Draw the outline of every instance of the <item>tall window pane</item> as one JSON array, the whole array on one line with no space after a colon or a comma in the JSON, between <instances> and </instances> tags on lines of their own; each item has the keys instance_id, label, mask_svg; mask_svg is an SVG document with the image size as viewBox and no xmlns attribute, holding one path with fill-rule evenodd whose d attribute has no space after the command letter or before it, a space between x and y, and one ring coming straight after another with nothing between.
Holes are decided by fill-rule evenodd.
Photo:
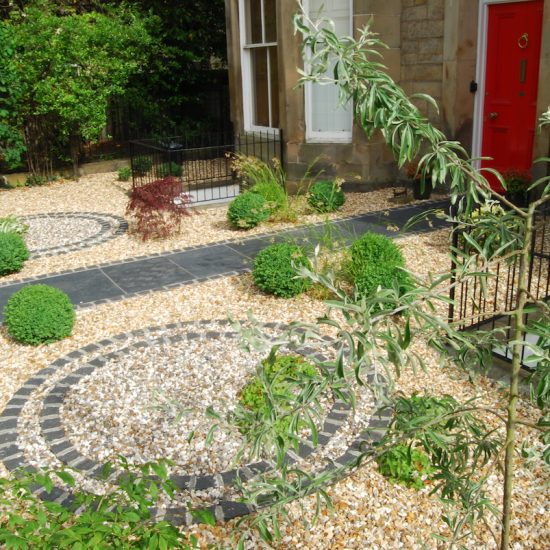
<instances>
[{"instance_id":1,"label":"tall window pane","mask_svg":"<svg viewBox=\"0 0 550 550\"><path fill-rule=\"evenodd\" d=\"M271 127L279 127L279 110L278 91L279 87L278 72L278 61L277 46L269 47L270 84L271 96Z\"/></svg>"},{"instance_id":2,"label":"tall window pane","mask_svg":"<svg viewBox=\"0 0 550 550\"><path fill-rule=\"evenodd\" d=\"M261 6L262 0L247 0L246 3L246 38L247 44L253 44L262 43L262 19Z\"/></svg>"},{"instance_id":3,"label":"tall window pane","mask_svg":"<svg viewBox=\"0 0 550 550\"><path fill-rule=\"evenodd\" d=\"M269 99L268 76L268 63L267 52L265 48L255 48L252 52L253 60L252 67L255 78L253 82L254 96L254 117L253 124L259 126L270 126L269 121Z\"/></svg>"},{"instance_id":4,"label":"tall window pane","mask_svg":"<svg viewBox=\"0 0 550 550\"><path fill-rule=\"evenodd\" d=\"M276 14L276 0L264 0L264 9L265 31L265 42L277 42Z\"/></svg>"},{"instance_id":5,"label":"tall window pane","mask_svg":"<svg viewBox=\"0 0 550 550\"><path fill-rule=\"evenodd\" d=\"M257 127L268 127L275 128L279 126L279 89L278 69L276 11L276 0L241 0L241 7L244 18L240 20L244 27L243 62L243 86L245 91L244 106L248 117L246 118L248 126Z\"/></svg>"},{"instance_id":6,"label":"tall window pane","mask_svg":"<svg viewBox=\"0 0 550 550\"><path fill-rule=\"evenodd\" d=\"M308 134L314 138L322 138L324 134L336 137L340 136L344 137L351 136L352 124L352 104L340 105L338 89L335 85L312 84L309 97L310 102L309 109L309 123ZM316 17L322 7L322 14L328 17L334 21L336 34L340 36L350 35L351 19L351 4L349 0L309 0L309 12L312 17ZM327 75L332 76L335 64L333 63L327 71Z\"/></svg>"}]
</instances>

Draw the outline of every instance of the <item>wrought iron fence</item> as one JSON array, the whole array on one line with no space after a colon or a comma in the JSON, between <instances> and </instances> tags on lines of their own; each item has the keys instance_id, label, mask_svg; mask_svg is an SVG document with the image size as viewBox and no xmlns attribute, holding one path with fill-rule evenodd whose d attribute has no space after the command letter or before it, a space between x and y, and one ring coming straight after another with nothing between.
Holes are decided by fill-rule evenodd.
<instances>
[{"instance_id":1,"label":"wrought iron fence","mask_svg":"<svg viewBox=\"0 0 550 550\"><path fill-rule=\"evenodd\" d=\"M267 162L276 157L282 162L282 135L280 130L267 130L263 131L232 135L227 133L205 134L195 137L187 138L183 136L155 139L134 140L130 142L132 181L134 187L143 185L167 176L174 176L182 182L182 192L190 196L192 203L200 203L231 198L240 193L240 183L232 166L232 157L234 153L239 152L260 158Z\"/></svg>"},{"instance_id":2,"label":"wrought iron fence","mask_svg":"<svg viewBox=\"0 0 550 550\"><path fill-rule=\"evenodd\" d=\"M474 329L483 329L492 330L498 327L504 328L503 346L493 350L496 355L507 360L511 358L508 342L512 339L513 323L511 316L505 313L513 310L517 307L518 293L519 259L517 256L511 259L498 261L483 271L489 276L482 275L468 279L450 288L449 322L456 322L461 330ZM535 230L532 242L528 278L528 287L531 303L550 300L550 207L537 213L535 220ZM459 250L465 250L466 241L460 238L460 233L456 230L453 234L452 246ZM522 363L529 367L528 349L523 346ZM538 315L535 307L533 312L529 313L527 321L536 319ZM455 258L451 268L453 274L458 266ZM482 277L486 283L482 285Z\"/></svg>"}]
</instances>

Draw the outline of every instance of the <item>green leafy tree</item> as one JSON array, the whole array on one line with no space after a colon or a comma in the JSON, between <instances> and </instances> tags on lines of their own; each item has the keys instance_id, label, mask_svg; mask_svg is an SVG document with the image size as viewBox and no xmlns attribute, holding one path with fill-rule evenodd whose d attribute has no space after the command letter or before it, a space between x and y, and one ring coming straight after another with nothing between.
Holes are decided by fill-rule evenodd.
<instances>
[{"instance_id":1,"label":"green leafy tree","mask_svg":"<svg viewBox=\"0 0 550 550\"><path fill-rule=\"evenodd\" d=\"M0 34L7 37L10 50L13 54L9 73L2 84L4 101L11 108L0 111L0 128L6 127L14 134L23 136L30 171L35 174L50 175L52 157L51 142L61 138L69 142L74 171L77 176L78 161L82 140L97 139L105 127L109 101L113 96L122 94L131 75L141 70L147 58L147 49L151 41L143 19L128 10L120 8L105 14L94 12L60 15L39 4L20 11L13 11L10 18L0 22ZM16 155L12 148L11 153L4 153L5 157Z\"/></svg>"},{"instance_id":2,"label":"green leafy tree","mask_svg":"<svg viewBox=\"0 0 550 550\"><path fill-rule=\"evenodd\" d=\"M143 133L146 129L151 132L166 135L170 133L183 133L201 126L208 126L203 105L210 88L219 85L218 76L211 69L214 60L219 68L225 65L226 55L225 0L182 0L178 2L163 0L134 0L131 4L145 15L150 14L156 16L149 27L151 35L155 37L146 71L132 76L125 96L121 99L122 105L129 104L139 115L141 128L137 129Z\"/></svg>"}]
</instances>

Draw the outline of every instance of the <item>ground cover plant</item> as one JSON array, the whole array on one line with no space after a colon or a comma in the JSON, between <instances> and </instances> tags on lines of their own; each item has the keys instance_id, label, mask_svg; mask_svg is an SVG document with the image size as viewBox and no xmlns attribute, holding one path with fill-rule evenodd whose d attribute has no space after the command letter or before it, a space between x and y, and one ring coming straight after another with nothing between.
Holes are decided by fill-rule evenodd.
<instances>
[{"instance_id":1,"label":"ground cover plant","mask_svg":"<svg viewBox=\"0 0 550 550\"><path fill-rule=\"evenodd\" d=\"M0 276L20 271L23 267L24 263L29 257L29 252L22 236L17 232L0 232ZM11 220L4 224L15 229L19 226Z\"/></svg>"},{"instance_id":2,"label":"ground cover plant","mask_svg":"<svg viewBox=\"0 0 550 550\"><path fill-rule=\"evenodd\" d=\"M259 418L264 420L269 417L271 408L280 408L290 411L296 404L297 393L293 393L296 389L296 383L315 377L317 373L316 367L299 355L285 355L272 353L269 357L262 361L258 367L258 373L243 387L239 397L240 404L254 415L254 422ZM279 420L274 426L275 433L282 437L287 437L290 417L286 417ZM237 421L242 432L246 433L249 426L248 415L243 415L241 419ZM299 429L308 424L302 424Z\"/></svg>"},{"instance_id":3,"label":"ground cover plant","mask_svg":"<svg viewBox=\"0 0 550 550\"><path fill-rule=\"evenodd\" d=\"M143 240L158 238L165 238L178 231L180 227L182 216L191 215L187 207L190 202L189 197L182 192L181 182L173 176L168 176L140 186L133 187L129 194L129 201L127 207L127 213L136 217L135 229L141 236Z\"/></svg>"},{"instance_id":4,"label":"ground cover plant","mask_svg":"<svg viewBox=\"0 0 550 550\"><path fill-rule=\"evenodd\" d=\"M74 307L66 294L60 290L46 285L31 285L23 288L11 296L4 308L4 321L9 335L17 341L24 344L36 345L53 342L69 336L72 332L75 320Z\"/></svg>"},{"instance_id":5,"label":"ground cover plant","mask_svg":"<svg viewBox=\"0 0 550 550\"><path fill-rule=\"evenodd\" d=\"M312 285L308 280L298 277L298 266L310 266L309 261L300 247L290 243L277 243L269 246L259 252L255 259L252 272L254 283L264 292L285 298L289 298L307 290Z\"/></svg>"},{"instance_id":6,"label":"ground cover plant","mask_svg":"<svg viewBox=\"0 0 550 550\"><path fill-rule=\"evenodd\" d=\"M94 549L112 548L123 549L175 549L190 550L198 547L195 537L187 538L168 522L155 519L150 510L163 494L172 497L175 489L168 479L166 463L150 463L142 465L137 473L129 468L127 462L121 461L122 475L118 477L115 490L105 495L98 495L75 488L74 472L69 470L24 472L16 472L11 479L0 479L0 543L2 547L11 550L49 550L53 548ZM61 481L74 489L72 504L66 507L58 503L40 499L35 493L38 485L49 495L55 487L54 480ZM104 468L104 478L108 477L113 468L107 464Z\"/></svg>"}]
</instances>

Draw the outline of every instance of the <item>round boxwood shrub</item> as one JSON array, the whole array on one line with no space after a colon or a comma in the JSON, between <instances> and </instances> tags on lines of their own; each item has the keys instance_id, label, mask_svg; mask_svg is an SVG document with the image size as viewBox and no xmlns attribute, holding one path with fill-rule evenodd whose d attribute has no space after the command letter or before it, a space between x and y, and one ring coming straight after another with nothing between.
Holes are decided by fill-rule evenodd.
<instances>
[{"instance_id":1,"label":"round boxwood shrub","mask_svg":"<svg viewBox=\"0 0 550 550\"><path fill-rule=\"evenodd\" d=\"M238 228L247 229L254 227L269 218L271 212L263 196L259 194L250 192L246 192L236 197L230 204L227 213L229 221L232 225Z\"/></svg>"},{"instance_id":2,"label":"round boxwood shrub","mask_svg":"<svg viewBox=\"0 0 550 550\"><path fill-rule=\"evenodd\" d=\"M10 297L4 309L4 322L11 337L20 343L35 345L57 341L70 335L74 326L75 318L74 308L67 295L60 290L46 285L34 285L25 287Z\"/></svg>"},{"instance_id":3,"label":"round boxwood shrub","mask_svg":"<svg viewBox=\"0 0 550 550\"><path fill-rule=\"evenodd\" d=\"M353 243L350 250L351 258L347 266L347 271L359 294L370 295L379 287L391 288L396 280L401 288L406 289L410 284L410 276L400 268L405 267L405 261L400 250L391 239L383 235L367 232Z\"/></svg>"},{"instance_id":4,"label":"round boxwood shrub","mask_svg":"<svg viewBox=\"0 0 550 550\"><path fill-rule=\"evenodd\" d=\"M262 290L267 293L286 298L294 296L308 289L311 285L310 279L296 278L297 272L295 266L301 265L311 268L310 263L300 246L288 243L280 243L269 246L258 253L255 260L252 273L255 284Z\"/></svg>"},{"instance_id":5,"label":"round boxwood shrub","mask_svg":"<svg viewBox=\"0 0 550 550\"><path fill-rule=\"evenodd\" d=\"M152 161L149 157L145 156L138 156L132 160L132 170L134 174L142 176L151 170L153 165Z\"/></svg>"},{"instance_id":6,"label":"round boxwood shrub","mask_svg":"<svg viewBox=\"0 0 550 550\"><path fill-rule=\"evenodd\" d=\"M29 258L29 252L22 236L16 233L0 233L0 276L1 276L20 271L24 263Z\"/></svg>"},{"instance_id":7,"label":"round boxwood shrub","mask_svg":"<svg viewBox=\"0 0 550 550\"><path fill-rule=\"evenodd\" d=\"M325 180L320 180L312 185L309 191L308 198L308 202L316 211L325 213L335 211L343 205L345 201L345 197L343 191L341 191L335 181Z\"/></svg>"}]
</instances>

